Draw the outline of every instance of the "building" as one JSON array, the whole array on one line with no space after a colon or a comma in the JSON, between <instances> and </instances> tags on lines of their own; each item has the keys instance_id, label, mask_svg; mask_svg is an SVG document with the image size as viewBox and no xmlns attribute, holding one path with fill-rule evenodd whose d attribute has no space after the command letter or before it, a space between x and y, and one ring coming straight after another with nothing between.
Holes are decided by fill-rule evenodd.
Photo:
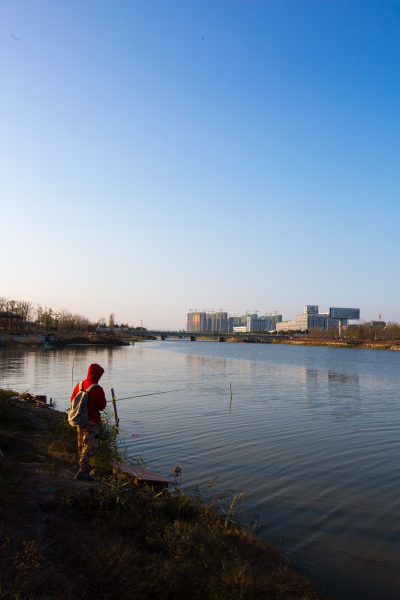
<instances>
[{"instance_id":1,"label":"building","mask_svg":"<svg viewBox=\"0 0 400 600\"><path fill-rule=\"evenodd\" d=\"M339 323L338 319L334 319L330 318L329 313L319 313L319 309L318 305L306 305L303 309L303 314L297 315L295 320L276 323L276 331L309 331L313 329L325 330L337 327ZM347 319L342 322L345 326L347 323Z\"/></svg>"},{"instance_id":2,"label":"building","mask_svg":"<svg viewBox=\"0 0 400 600\"><path fill-rule=\"evenodd\" d=\"M258 332L263 331L267 332L276 330L276 324L282 321L282 315L278 315L270 316L266 315L266 316L247 317L247 332Z\"/></svg>"},{"instance_id":3,"label":"building","mask_svg":"<svg viewBox=\"0 0 400 600\"><path fill-rule=\"evenodd\" d=\"M240 319L240 323L238 323L238 325L247 326L247 319L250 317L257 318L259 314L255 313L249 313L249 312L238 318Z\"/></svg>"},{"instance_id":4,"label":"building","mask_svg":"<svg viewBox=\"0 0 400 600\"><path fill-rule=\"evenodd\" d=\"M212 332L226 332L229 330L228 317L228 312L212 312L207 314L208 320L208 327L207 331Z\"/></svg>"},{"instance_id":5,"label":"building","mask_svg":"<svg viewBox=\"0 0 400 600\"><path fill-rule=\"evenodd\" d=\"M207 319L205 312L191 312L187 314L187 332L198 332L207 331L206 327Z\"/></svg>"},{"instance_id":6,"label":"building","mask_svg":"<svg viewBox=\"0 0 400 600\"><path fill-rule=\"evenodd\" d=\"M247 316L245 325L236 325L232 328L234 332L264 332L275 331L276 327L276 323L282 321L282 315L267 315L258 317L257 315Z\"/></svg>"},{"instance_id":7,"label":"building","mask_svg":"<svg viewBox=\"0 0 400 600\"><path fill-rule=\"evenodd\" d=\"M1 310L0 313L0 331L12 333L16 333L22 331L24 322L24 318L20 315L10 312Z\"/></svg>"},{"instance_id":8,"label":"building","mask_svg":"<svg viewBox=\"0 0 400 600\"><path fill-rule=\"evenodd\" d=\"M248 326L244 325L233 326L233 332L238 333L246 333L247 331L247 327Z\"/></svg>"},{"instance_id":9,"label":"building","mask_svg":"<svg viewBox=\"0 0 400 600\"><path fill-rule=\"evenodd\" d=\"M282 322L282 315L274 314L259 316L255 313L250 313L240 316L228 316L227 312L221 311L217 312L213 311L192 311L187 314L187 331L195 333L213 333L237 331L246 332L262 332L275 331L277 323Z\"/></svg>"},{"instance_id":10,"label":"building","mask_svg":"<svg viewBox=\"0 0 400 600\"><path fill-rule=\"evenodd\" d=\"M228 313L223 311L217 312L191 312L187 314L187 331L201 333L199 332L210 333L226 332L230 330L229 327Z\"/></svg>"}]
</instances>

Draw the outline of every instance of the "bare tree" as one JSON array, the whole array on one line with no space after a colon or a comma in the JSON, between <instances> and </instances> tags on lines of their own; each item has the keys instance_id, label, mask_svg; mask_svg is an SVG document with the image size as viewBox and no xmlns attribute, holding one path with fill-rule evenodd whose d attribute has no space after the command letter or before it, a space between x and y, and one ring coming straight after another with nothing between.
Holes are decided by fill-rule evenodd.
<instances>
[{"instance_id":1,"label":"bare tree","mask_svg":"<svg viewBox=\"0 0 400 600\"><path fill-rule=\"evenodd\" d=\"M400 324L392 322L390 322L386 325L385 330L386 338L392 340L396 340L400 339Z\"/></svg>"},{"instance_id":2,"label":"bare tree","mask_svg":"<svg viewBox=\"0 0 400 600\"><path fill-rule=\"evenodd\" d=\"M15 308L15 312L23 317L25 321L29 321L33 320L35 309L35 307L33 303L29 301L18 301L16 304Z\"/></svg>"}]
</instances>

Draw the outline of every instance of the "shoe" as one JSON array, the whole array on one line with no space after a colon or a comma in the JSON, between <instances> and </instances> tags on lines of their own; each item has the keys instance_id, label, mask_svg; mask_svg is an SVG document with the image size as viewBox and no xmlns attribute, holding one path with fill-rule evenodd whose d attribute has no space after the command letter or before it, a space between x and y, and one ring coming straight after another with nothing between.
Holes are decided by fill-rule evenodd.
<instances>
[{"instance_id":1,"label":"shoe","mask_svg":"<svg viewBox=\"0 0 400 600\"><path fill-rule=\"evenodd\" d=\"M80 470L76 473L75 478L77 480L85 481L87 482L91 482L95 479L90 475L89 471L86 471Z\"/></svg>"}]
</instances>

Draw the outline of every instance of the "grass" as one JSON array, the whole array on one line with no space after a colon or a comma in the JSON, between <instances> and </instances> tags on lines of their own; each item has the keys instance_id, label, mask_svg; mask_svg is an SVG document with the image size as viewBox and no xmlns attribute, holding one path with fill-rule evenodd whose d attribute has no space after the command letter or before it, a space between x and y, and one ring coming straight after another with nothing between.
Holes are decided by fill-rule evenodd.
<instances>
[{"instance_id":1,"label":"grass","mask_svg":"<svg viewBox=\"0 0 400 600\"><path fill-rule=\"evenodd\" d=\"M0 597L5 600L62 599L127 599L254 600L264 598L280 600L314 600L327 597L311 580L291 568L276 550L247 531L237 523L238 496L203 504L198 496L190 498L180 490L157 492L148 487L137 487L128 478L113 473L108 463L119 458L115 429L107 423L102 424L100 445L93 464L102 481L97 485L77 483L72 476L77 466L76 433L68 424L64 414L41 407L27 406L13 400L11 392L0 392L0 409L5 416L0 425L0 447L3 452L0 468L2 526L0 530Z\"/></svg>"}]
</instances>

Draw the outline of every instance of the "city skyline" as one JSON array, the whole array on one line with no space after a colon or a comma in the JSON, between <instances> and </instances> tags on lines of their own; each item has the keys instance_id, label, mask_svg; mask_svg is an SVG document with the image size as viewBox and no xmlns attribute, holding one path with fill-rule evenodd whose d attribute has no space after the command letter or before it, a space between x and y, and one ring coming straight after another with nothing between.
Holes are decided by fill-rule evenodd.
<instances>
[{"instance_id":1,"label":"city skyline","mask_svg":"<svg viewBox=\"0 0 400 600\"><path fill-rule=\"evenodd\" d=\"M1 295L86 315L94 321L114 313L117 320L154 328L184 328L189 306L223 308L232 315L252 306L293 319L305 300L317 301L320 306L360 306L363 319L400 322L400 284L396 275L400 254L398 246L400 134L398 103L400 88L400 7L398 2L365 0L277 2L210 0L186 3L175 0L58 2L6 0L0 6L0 73L3 80L0 195L3 251L0 255Z\"/></svg>"}]
</instances>

